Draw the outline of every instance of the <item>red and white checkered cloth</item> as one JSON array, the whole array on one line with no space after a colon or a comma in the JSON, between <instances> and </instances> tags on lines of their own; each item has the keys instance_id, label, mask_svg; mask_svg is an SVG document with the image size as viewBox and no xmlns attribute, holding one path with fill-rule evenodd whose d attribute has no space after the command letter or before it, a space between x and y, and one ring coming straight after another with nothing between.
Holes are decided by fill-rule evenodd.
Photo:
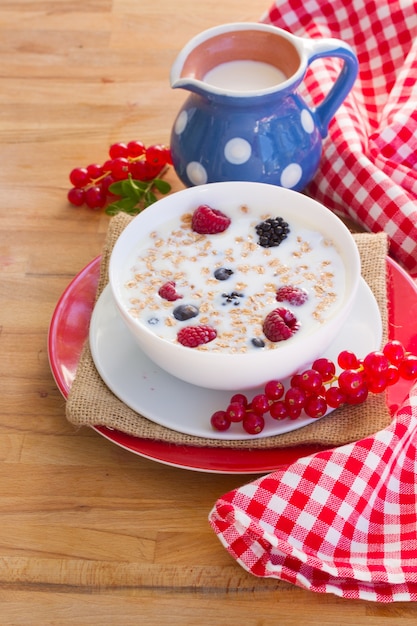
<instances>
[{"instance_id":1,"label":"red and white checkered cloth","mask_svg":"<svg viewBox=\"0 0 417 626\"><path fill-rule=\"evenodd\" d=\"M407 269L412 276L417 275L417 0L386 0L382 2L365 2L361 0L278 0L261 20L300 35L313 38L324 37L336 37L350 44L358 57L359 74L353 89L331 122L328 136L323 144L323 154L319 171L306 191L335 212L352 218L366 230L373 232L385 231L389 238L391 255ZM313 106L318 104L328 92L340 70L339 59L319 59L312 64L304 82L305 96Z\"/></svg>"},{"instance_id":2,"label":"red and white checkered cloth","mask_svg":"<svg viewBox=\"0 0 417 626\"><path fill-rule=\"evenodd\" d=\"M228 493L218 500L208 518L212 527L225 547L241 566L256 576L278 578L314 592L332 593L342 597L380 602L417 601L417 383L390 426L374 435L358 442L303 458L289 466Z\"/></svg>"},{"instance_id":3,"label":"red and white checkered cloth","mask_svg":"<svg viewBox=\"0 0 417 626\"><path fill-rule=\"evenodd\" d=\"M216 502L209 516L210 523L222 543L239 564L256 576L278 578L318 593L333 593L341 597L382 602L417 601L417 383L389 427L361 441L301 459L288 467L227 493ZM263 20L302 36L317 37L336 37L350 43L359 58L359 77L352 91L331 122L319 171L307 191L330 208L353 219L371 232L385 231L389 236L392 255L417 277L417 2L413 0L388 0L382 3L359 0L283 0L273 5ZM317 105L328 91L338 72L337 60L316 60L306 78L305 87Z\"/></svg>"}]
</instances>

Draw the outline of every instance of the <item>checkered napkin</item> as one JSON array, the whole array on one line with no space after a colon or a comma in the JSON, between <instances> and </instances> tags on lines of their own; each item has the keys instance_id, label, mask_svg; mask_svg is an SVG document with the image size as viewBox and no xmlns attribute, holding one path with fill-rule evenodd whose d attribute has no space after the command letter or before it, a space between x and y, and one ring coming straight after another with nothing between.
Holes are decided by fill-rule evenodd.
<instances>
[{"instance_id":1,"label":"checkered napkin","mask_svg":"<svg viewBox=\"0 0 417 626\"><path fill-rule=\"evenodd\" d=\"M218 500L210 514L209 521L222 543L241 566L256 576L278 578L314 592L332 593L345 598L369 600L378 602L417 601L417 384L389 427L355 443L300 459L285 470L275 472L228 493Z\"/></svg>"},{"instance_id":2,"label":"checkered napkin","mask_svg":"<svg viewBox=\"0 0 417 626\"><path fill-rule=\"evenodd\" d=\"M331 122L328 136L323 144L323 154L318 173L306 191L334 211L354 219L364 229L371 232L386 231L390 241L390 252L413 276L417 274L417 0L387 0L379 3L360 0L310 0L304 3L297 0L278 0L261 19L298 35L312 38L335 37L350 44L359 59L359 74L353 89ZM328 92L340 70L339 59L319 59L313 63L304 81L305 97L315 107Z\"/></svg>"}]
</instances>

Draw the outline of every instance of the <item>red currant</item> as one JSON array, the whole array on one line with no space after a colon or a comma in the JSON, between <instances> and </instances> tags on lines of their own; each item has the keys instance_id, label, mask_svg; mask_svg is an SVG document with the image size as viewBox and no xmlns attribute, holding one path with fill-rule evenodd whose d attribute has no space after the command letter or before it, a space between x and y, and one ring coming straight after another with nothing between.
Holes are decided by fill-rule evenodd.
<instances>
[{"instance_id":1,"label":"red currant","mask_svg":"<svg viewBox=\"0 0 417 626\"><path fill-rule=\"evenodd\" d=\"M277 420L281 420L287 418L288 416L288 412L287 407L284 401L280 400L273 402L270 407L270 415L273 419Z\"/></svg>"},{"instance_id":2,"label":"red currant","mask_svg":"<svg viewBox=\"0 0 417 626\"><path fill-rule=\"evenodd\" d=\"M353 394L359 389L364 386L364 378L363 373L352 369L348 369L341 372L338 381L340 389L347 395Z\"/></svg>"},{"instance_id":3,"label":"red currant","mask_svg":"<svg viewBox=\"0 0 417 626\"><path fill-rule=\"evenodd\" d=\"M85 200L85 194L84 189L80 188L76 188L74 187L68 191L67 197L69 202L73 205L76 206L81 206L84 204Z\"/></svg>"},{"instance_id":4,"label":"red currant","mask_svg":"<svg viewBox=\"0 0 417 626\"><path fill-rule=\"evenodd\" d=\"M129 172L133 179L141 181L147 179L149 169L145 161L138 160L140 161L131 161L129 164Z\"/></svg>"},{"instance_id":5,"label":"red currant","mask_svg":"<svg viewBox=\"0 0 417 626\"><path fill-rule=\"evenodd\" d=\"M304 391L300 388L296 387L290 387L285 395L285 403L289 411L296 410L300 409L300 412L303 408L306 400L306 395Z\"/></svg>"},{"instance_id":6,"label":"red currant","mask_svg":"<svg viewBox=\"0 0 417 626\"><path fill-rule=\"evenodd\" d=\"M413 380L417 378L417 356L410 354L406 354L402 362L400 363L399 368L400 376L407 380Z\"/></svg>"},{"instance_id":7,"label":"red currant","mask_svg":"<svg viewBox=\"0 0 417 626\"><path fill-rule=\"evenodd\" d=\"M113 159L108 159L110 160L106 160L102 167L104 173L110 174L112 169Z\"/></svg>"},{"instance_id":8,"label":"red currant","mask_svg":"<svg viewBox=\"0 0 417 626\"><path fill-rule=\"evenodd\" d=\"M137 161L133 161L129 163L129 171L133 179L142 181L146 181L151 180L159 175L161 171L161 166L151 164L146 161L139 160Z\"/></svg>"},{"instance_id":9,"label":"red currant","mask_svg":"<svg viewBox=\"0 0 417 626\"><path fill-rule=\"evenodd\" d=\"M219 410L214 413L211 417L211 424L214 429L218 431L225 431L229 429L231 425L230 419L228 417L225 411Z\"/></svg>"},{"instance_id":10,"label":"red currant","mask_svg":"<svg viewBox=\"0 0 417 626\"><path fill-rule=\"evenodd\" d=\"M300 386L301 374L296 374L292 376L290 380L290 386L293 387L298 387Z\"/></svg>"},{"instance_id":11,"label":"red currant","mask_svg":"<svg viewBox=\"0 0 417 626\"><path fill-rule=\"evenodd\" d=\"M386 388L388 384L387 374L384 375L374 376L367 381L367 388L369 392L375 393L379 393L383 392Z\"/></svg>"},{"instance_id":12,"label":"red currant","mask_svg":"<svg viewBox=\"0 0 417 626\"><path fill-rule=\"evenodd\" d=\"M314 369L310 369L303 372L298 380L298 386L306 392L310 394L315 393L321 388L323 382L322 377L320 373Z\"/></svg>"},{"instance_id":13,"label":"red currant","mask_svg":"<svg viewBox=\"0 0 417 626\"><path fill-rule=\"evenodd\" d=\"M127 158L123 157L118 157L113 160L111 166L111 174L116 181L124 180L128 177L129 171L129 163Z\"/></svg>"},{"instance_id":14,"label":"red currant","mask_svg":"<svg viewBox=\"0 0 417 626\"><path fill-rule=\"evenodd\" d=\"M230 400L231 403L238 403L243 404L241 405L245 407L248 405L248 401L247 397L243 394L241 393L237 393L232 396Z\"/></svg>"},{"instance_id":15,"label":"red currant","mask_svg":"<svg viewBox=\"0 0 417 626\"><path fill-rule=\"evenodd\" d=\"M170 148L166 147L165 149L166 153L166 164L169 165L173 165L172 154Z\"/></svg>"},{"instance_id":16,"label":"red currant","mask_svg":"<svg viewBox=\"0 0 417 626\"><path fill-rule=\"evenodd\" d=\"M328 388L325 395L326 401L329 406L333 408L337 408L346 402L346 396L338 386L333 386Z\"/></svg>"},{"instance_id":17,"label":"red currant","mask_svg":"<svg viewBox=\"0 0 417 626\"><path fill-rule=\"evenodd\" d=\"M69 177L70 181L74 187L78 188L82 188L90 182L90 177L87 168L74 168L70 173Z\"/></svg>"},{"instance_id":18,"label":"red currant","mask_svg":"<svg viewBox=\"0 0 417 626\"><path fill-rule=\"evenodd\" d=\"M122 142L112 144L109 149L109 155L111 159L114 159L122 157L127 157L128 155L128 148L126 144Z\"/></svg>"},{"instance_id":19,"label":"red currant","mask_svg":"<svg viewBox=\"0 0 417 626\"><path fill-rule=\"evenodd\" d=\"M336 368L334 363L330 359L324 358L320 358L313 361L312 369L320 373L323 381L326 382L334 378L336 372Z\"/></svg>"},{"instance_id":20,"label":"red currant","mask_svg":"<svg viewBox=\"0 0 417 626\"><path fill-rule=\"evenodd\" d=\"M363 362L363 366L367 375L373 376L375 374L380 374L386 372L389 366L389 362L388 359L383 352L379 351L375 351L370 353L364 358Z\"/></svg>"},{"instance_id":21,"label":"red currant","mask_svg":"<svg viewBox=\"0 0 417 626\"><path fill-rule=\"evenodd\" d=\"M400 377L400 373L398 368L394 365L390 365L387 371L387 385L393 385L397 383Z\"/></svg>"},{"instance_id":22,"label":"red currant","mask_svg":"<svg viewBox=\"0 0 417 626\"><path fill-rule=\"evenodd\" d=\"M127 152L128 156L132 158L136 158L145 154L146 149L144 144L140 141L130 141L127 145Z\"/></svg>"},{"instance_id":23,"label":"red currant","mask_svg":"<svg viewBox=\"0 0 417 626\"><path fill-rule=\"evenodd\" d=\"M302 408L297 406L287 406L288 417L290 420L294 420L298 419L301 415L302 411Z\"/></svg>"},{"instance_id":24,"label":"red currant","mask_svg":"<svg viewBox=\"0 0 417 626\"><path fill-rule=\"evenodd\" d=\"M328 407L326 402L324 398L317 396L317 397L313 396L308 398L305 405L304 410L307 416L314 418L318 418L322 417L326 414Z\"/></svg>"},{"instance_id":25,"label":"red currant","mask_svg":"<svg viewBox=\"0 0 417 626\"><path fill-rule=\"evenodd\" d=\"M356 369L359 365L359 360L353 352L347 350L343 350L338 356L337 362L341 369Z\"/></svg>"},{"instance_id":26,"label":"red currant","mask_svg":"<svg viewBox=\"0 0 417 626\"><path fill-rule=\"evenodd\" d=\"M98 164L92 164L87 167L87 171L91 180L100 178L103 174L103 166Z\"/></svg>"},{"instance_id":27,"label":"red currant","mask_svg":"<svg viewBox=\"0 0 417 626\"><path fill-rule=\"evenodd\" d=\"M100 186L95 185L88 188L85 192L85 203L89 208L94 209L103 208L106 202L106 194L102 190Z\"/></svg>"},{"instance_id":28,"label":"red currant","mask_svg":"<svg viewBox=\"0 0 417 626\"><path fill-rule=\"evenodd\" d=\"M387 342L382 351L389 360L392 365L398 365L403 359L405 355L405 349L401 342L397 340L392 340Z\"/></svg>"},{"instance_id":29,"label":"red currant","mask_svg":"<svg viewBox=\"0 0 417 626\"><path fill-rule=\"evenodd\" d=\"M357 389L349 394L346 395L346 403L349 404L354 405L364 403L368 396L368 390L366 386L362 386Z\"/></svg>"},{"instance_id":30,"label":"red currant","mask_svg":"<svg viewBox=\"0 0 417 626\"><path fill-rule=\"evenodd\" d=\"M230 421L231 422L241 422L243 419L246 411L244 406L240 403L236 402L231 402L226 410L226 414Z\"/></svg>"},{"instance_id":31,"label":"red currant","mask_svg":"<svg viewBox=\"0 0 417 626\"><path fill-rule=\"evenodd\" d=\"M279 381L275 380L271 380L266 384L264 389L266 397L270 400L278 400L282 398L284 394L285 389L283 384Z\"/></svg>"},{"instance_id":32,"label":"red currant","mask_svg":"<svg viewBox=\"0 0 417 626\"><path fill-rule=\"evenodd\" d=\"M162 166L166 165L167 161L167 152L164 146L158 145L151 145L146 150L146 159L148 163L155 165Z\"/></svg>"},{"instance_id":33,"label":"red currant","mask_svg":"<svg viewBox=\"0 0 417 626\"><path fill-rule=\"evenodd\" d=\"M101 181L100 184L103 192L107 194L110 193L109 188L115 181L111 174L107 174Z\"/></svg>"},{"instance_id":34,"label":"red currant","mask_svg":"<svg viewBox=\"0 0 417 626\"><path fill-rule=\"evenodd\" d=\"M145 167L143 177L144 182L145 181L150 180L157 177L161 172L163 168L163 166L157 164L153 164L148 162L145 162Z\"/></svg>"},{"instance_id":35,"label":"red currant","mask_svg":"<svg viewBox=\"0 0 417 626\"><path fill-rule=\"evenodd\" d=\"M256 394L253 398L249 406L252 412L262 415L266 413L269 409L269 404L267 396L264 394Z\"/></svg>"},{"instance_id":36,"label":"red currant","mask_svg":"<svg viewBox=\"0 0 417 626\"><path fill-rule=\"evenodd\" d=\"M265 420L263 416L257 413L251 411L247 412L243 421L243 427L245 431L249 434L257 435L263 431L265 424Z\"/></svg>"}]
</instances>

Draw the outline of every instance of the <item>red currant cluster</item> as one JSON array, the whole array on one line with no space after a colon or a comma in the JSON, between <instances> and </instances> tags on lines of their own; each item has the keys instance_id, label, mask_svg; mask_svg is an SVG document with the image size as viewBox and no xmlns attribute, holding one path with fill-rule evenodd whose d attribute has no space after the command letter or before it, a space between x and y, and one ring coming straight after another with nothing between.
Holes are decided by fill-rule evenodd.
<instances>
[{"instance_id":1,"label":"red currant cluster","mask_svg":"<svg viewBox=\"0 0 417 626\"><path fill-rule=\"evenodd\" d=\"M364 359L360 359L352 352L345 350L338 355L337 362L341 372L336 375L336 364L328 358L318 358L309 369L295 375L290 379L288 390L281 381L273 380L267 382L262 393L255 395L250 402L244 394L240 393L233 395L226 410L216 411L211 417L211 424L214 429L220 431L227 431L233 423L240 422L247 433L256 435L263 431L265 424L265 416L268 412L270 416L274 420L296 419L303 415L312 418L319 418L325 415L329 409L335 409L345 404L356 405L364 402L370 393L381 393L389 386L394 384L401 378L412 381L417 379L417 356L407 352L399 340L392 340L387 343L382 350L369 353Z\"/></svg>"},{"instance_id":2,"label":"red currant cluster","mask_svg":"<svg viewBox=\"0 0 417 626\"><path fill-rule=\"evenodd\" d=\"M108 154L109 158L103 165L91 164L86 167L77 167L70 172L69 179L73 186L69 191L67 196L70 203L75 206L87 205L91 209L103 208L113 196L111 186L115 183L129 178L141 181L152 181L161 175L166 166L172 164L170 150L167 146L153 145L147 147L140 141L132 141L128 143L116 143L110 146Z\"/></svg>"}]
</instances>

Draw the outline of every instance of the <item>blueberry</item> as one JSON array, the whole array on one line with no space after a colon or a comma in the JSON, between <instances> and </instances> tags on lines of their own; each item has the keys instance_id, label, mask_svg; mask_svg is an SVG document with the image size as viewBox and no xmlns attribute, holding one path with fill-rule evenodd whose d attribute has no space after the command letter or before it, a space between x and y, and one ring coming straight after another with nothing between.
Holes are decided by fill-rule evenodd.
<instances>
[{"instance_id":1,"label":"blueberry","mask_svg":"<svg viewBox=\"0 0 417 626\"><path fill-rule=\"evenodd\" d=\"M228 293L223 293L221 297L225 299L222 304L224 305L228 303L233 303L234 306L238 306L240 304L239 299L244 297L244 294L233 291L234 292Z\"/></svg>"},{"instance_id":2,"label":"blueberry","mask_svg":"<svg viewBox=\"0 0 417 626\"><path fill-rule=\"evenodd\" d=\"M215 270L214 275L215 278L220 281L224 281L228 279L234 273L233 270L226 268L222 267Z\"/></svg>"},{"instance_id":3,"label":"blueberry","mask_svg":"<svg viewBox=\"0 0 417 626\"><path fill-rule=\"evenodd\" d=\"M159 319L156 317L152 317L148 319L147 322L150 325L155 325L159 323Z\"/></svg>"},{"instance_id":4,"label":"blueberry","mask_svg":"<svg viewBox=\"0 0 417 626\"><path fill-rule=\"evenodd\" d=\"M265 342L260 338L256 337L251 339L251 343L252 343L254 347L258 348L262 348L265 346Z\"/></svg>"},{"instance_id":5,"label":"blueberry","mask_svg":"<svg viewBox=\"0 0 417 626\"><path fill-rule=\"evenodd\" d=\"M194 317L199 314L199 310L196 306L189 304L182 304L173 309L173 314L176 319L180 321L184 321Z\"/></svg>"}]
</instances>

